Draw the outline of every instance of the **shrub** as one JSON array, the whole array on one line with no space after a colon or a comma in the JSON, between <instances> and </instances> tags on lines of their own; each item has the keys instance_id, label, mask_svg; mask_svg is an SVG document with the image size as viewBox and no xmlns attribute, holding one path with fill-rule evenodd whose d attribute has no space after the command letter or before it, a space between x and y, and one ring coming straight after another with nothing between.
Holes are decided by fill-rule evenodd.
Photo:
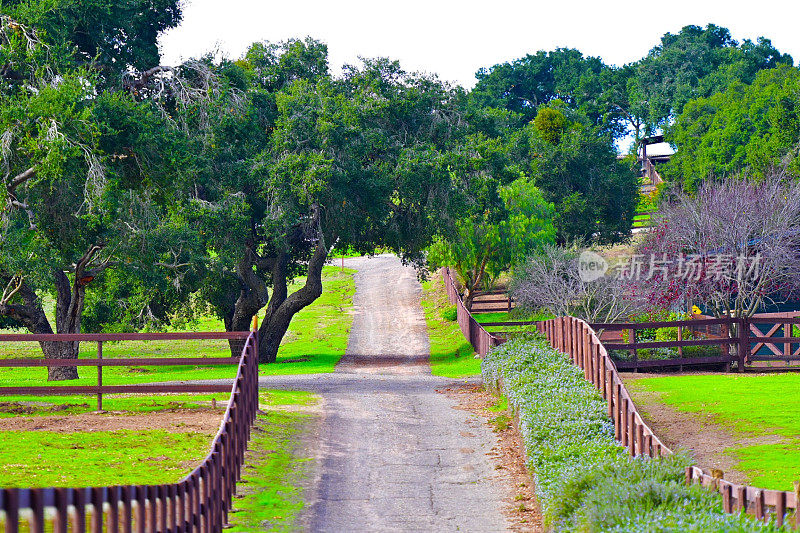
<instances>
[{"instance_id":1,"label":"shrub","mask_svg":"<svg viewBox=\"0 0 800 533\"><path fill-rule=\"evenodd\" d=\"M742 516L723 513L719 496L697 485L687 487L683 480L685 466L690 462L683 453L660 459L631 458L613 436L613 424L607 416L605 401L565 355L551 348L541 336L536 334L510 340L488 354L481 365L485 383L497 385L502 381L509 403L519 416L520 428L546 524L555 531L612 531L616 532L669 531L778 531L773 525L756 522Z\"/></svg>"}]
</instances>

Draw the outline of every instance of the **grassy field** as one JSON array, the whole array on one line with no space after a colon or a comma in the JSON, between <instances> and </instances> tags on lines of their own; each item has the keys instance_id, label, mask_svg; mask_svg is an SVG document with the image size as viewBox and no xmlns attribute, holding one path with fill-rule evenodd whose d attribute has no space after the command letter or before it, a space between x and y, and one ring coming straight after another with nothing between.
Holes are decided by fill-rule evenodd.
<instances>
[{"instance_id":1,"label":"grassy field","mask_svg":"<svg viewBox=\"0 0 800 533\"><path fill-rule=\"evenodd\" d=\"M355 290L353 270L327 266L323 273L323 294L314 303L295 315L281 346L276 364L261 366L260 374L264 375L332 372L335 365L344 353L352 318L349 310ZM227 341L129 341L103 344L103 358L146 357L231 357ZM222 379L235 377L235 365L209 366L200 364L195 366L129 367L105 367L103 373L104 384L111 385L206 379ZM46 368L0 368L0 381L4 386L63 385L96 385L97 374L94 368L79 368L80 379L76 381L46 383ZM0 349L0 358L42 357L37 343L4 343ZM205 318L190 329L209 331L224 331L221 321L211 318ZM96 343L81 343L80 358L96 358Z\"/></svg>"},{"instance_id":2,"label":"grassy field","mask_svg":"<svg viewBox=\"0 0 800 533\"><path fill-rule=\"evenodd\" d=\"M32 487L49 486L64 487L84 485L160 484L177 482L206 456L216 428L211 432L178 432L156 429L78 432L46 431L0 431L0 468L3 487ZM311 405L317 402L317 397L309 392L266 391L260 394L260 404L264 414L260 415L262 429L255 432L250 448L266 450L245 477L263 481L268 486L244 498L237 507L246 510L251 499L258 497L261 506L265 499L271 502L270 507L282 516L290 517L299 504L288 496L291 491L290 480L299 473L294 464L292 438L310 415L292 411L291 407ZM124 415L142 414L137 408ZM221 418L224 403L217 407ZM287 478L279 484L276 478Z\"/></svg>"},{"instance_id":3,"label":"grassy field","mask_svg":"<svg viewBox=\"0 0 800 533\"><path fill-rule=\"evenodd\" d=\"M455 307L450 305L441 276L434 272L428 281L423 283L423 289L422 304L428 329L430 344L430 362L432 373L438 376L458 378L480 375L480 360L474 358L474 351L468 341L464 337L455 319Z\"/></svg>"},{"instance_id":4,"label":"grassy field","mask_svg":"<svg viewBox=\"0 0 800 533\"><path fill-rule=\"evenodd\" d=\"M305 456L302 449L302 437L315 415L286 407L295 406L313 406L319 402L319 396L305 392L277 393L271 409L262 407L264 413L259 416L248 447L247 465L243 471L243 478L239 490L241 497L237 498L234 505L239 512L231 514L230 522L234 531L295 531L299 529L296 522L298 513L304 508L302 489L304 480L310 476L313 459Z\"/></svg>"},{"instance_id":5,"label":"grassy field","mask_svg":"<svg viewBox=\"0 0 800 533\"><path fill-rule=\"evenodd\" d=\"M171 433L162 429L150 430L127 430L60 433L47 431L7 431L0 433L0 464L3 470L2 485L8 487L38 487L47 486L66 487L88 483L95 486L134 484L160 484L177 482L204 458L212 435L195 432L183 433Z\"/></svg>"},{"instance_id":6,"label":"grassy field","mask_svg":"<svg viewBox=\"0 0 800 533\"><path fill-rule=\"evenodd\" d=\"M693 375L647 378L638 379L628 385L633 394L639 390L658 393L662 402L680 411L710 415L721 425L735 432L750 436L779 436L780 443L735 447L724 451L738 461L737 468L747 475L751 484L768 489L792 490L792 481L800 480L800 454L796 453L800 445L800 404L797 400L797 393L800 389L800 374L723 374L719 375Z\"/></svg>"},{"instance_id":7,"label":"grassy field","mask_svg":"<svg viewBox=\"0 0 800 533\"><path fill-rule=\"evenodd\" d=\"M205 456L213 433L203 434L187 432L171 433L162 429L76 432L24 431L0 431L0 473L0 486L47 486L120 484L157 484L177 481ZM355 289L352 270L326 266L324 273L324 293L316 302L295 316L279 352L277 364L261 366L261 374L293 374L331 371L345 352L352 316L349 311ZM107 417L143 416L160 411L208 410L216 402L220 417L230 395L224 394L171 394L155 396L123 395L106 395L103 402ZM308 415L280 410L266 415L273 434L269 441L260 433L257 445L267 450L258 463L267 465L265 486L271 486L273 477L294 475L298 468L279 450L289 447L293 432ZM0 418L78 415L96 410L96 398L87 396L0 397ZM104 343L104 358L121 357L215 356L229 357L227 342L209 341L169 342L146 342ZM121 384L196 379L232 378L236 367L198 367L162 367L140 368L110 367L104 369L104 384ZM3 369L0 375L1 385L47 385L45 368ZM261 391L261 406L301 405L315 401L308 393ZM0 358L41 357L38 345L31 343L5 343ZM80 380L62 384L96 384L96 369L82 368ZM223 325L211 319L204 319L197 329L218 331ZM80 357L95 358L95 344L83 343ZM270 509L279 509L285 502L281 492L274 492ZM291 510L274 510L275 516L293 516Z\"/></svg>"}]
</instances>

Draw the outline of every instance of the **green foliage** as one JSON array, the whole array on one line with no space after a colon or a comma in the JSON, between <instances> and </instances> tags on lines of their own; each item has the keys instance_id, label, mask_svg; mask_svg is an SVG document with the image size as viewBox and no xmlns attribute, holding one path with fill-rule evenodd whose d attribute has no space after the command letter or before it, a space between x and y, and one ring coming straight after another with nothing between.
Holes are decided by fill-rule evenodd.
<instances>
[{"instance_id":1,"label":"green foliage","mask_svg":"<svg viewBox=\"0 0 800 533\"><path fill-rule=\"evenodd\" d=\"M539 335L510 341L492 351L484 360L482 367L485 383L496 384L502 378L509 403L518 414L521 433L535 478L537 494L547 525L557 531L775 531L776 527L722 512L720 497L697 485L686 487L683 474L686 458L678 455L663 459L631 458L613 438L613 425L605 413L605 403L591 384L584 379L582 371L571 363L565 355L553 349Z\"/></svg>"},{"instance_id":2,"label":"green foliage","mask_svg":"<svg viewBox=\"0 0 800 533\"><path fill-rule=\"evenodd\" d=\"M470 96L475 105L503 109L521 115L523 124L533 120L541 106L545 106L554 100L561 100L571 108L577 110L598 125L603 123L603 112L599 105L602 92L601 79L607 68L598 57L584 57L580 51L567 48L559 48L549 52L541 51L513 61L480 69L476 75L478 81Z\"/></svg>"},{"instance_id":3,"label":"green foliage","mask_svg":"<svg viewBox=\"0 0 800 533\"><path fill-rule=\"evenodd\" d=\"M447 237L438 237L429 249L428 262L432 267L452 266L463 283L471 293L485 281L485 277L494 279L512 265L548 242L552 242L555 232L552 224L553 206L545 201L541 193L528 178L521 177L505 187L498 188L497 193L502 200L502 206L477 212L455 221L454 235Z\"/></svg>"},{"instance_id":4,"label":"green foliage","mask_svg":"<svg viewBox=\"0 0 800 533\"><path fill-rule=\"evenodd\" d=\"M556 212L555 224L559 242L571 242L577 239L607 243L621 242L629 235L638 196L637 177L626 163L618 161L611 141L596 129L582 125L578 116L558 138L557 144L542 134L537 126L529 131L529 150L531 165L531 177L542 192L546 200L555 204Z\"/></svg>"},{"instance_id":5,"label":"green foliage","mask_svg":"<svg viewBox=\"0 0 800 533\"><path fill-rule=\"evenodd\" d=\"M669 140L680 148L664 170L664 177L692 190L703 180L745 172L756 179L762 178L774 169L786 166L790 175L800 176L800 165L796 156L797 145L800 140L800 71L792 66L782 66L775 69L761 71L750 85L735 82L725 91L688 102L670 130Z\"/></svg>"},{"instance_id":6,"label":"green foliage","mask_svg":"<svg viewBox=\"0 0 800 533\"><path fill-rule=\"evenodd\" d=\"M544 140L552 144L558 144L562 136L567 129L568 125L567 119L565 115L556 109L550 107L540 108L534 120L534 126Z\"/></svg>"},{"instance_id":7,"label":"green foliage","mask_svg":"<svg viewBox=\"0 0 800 533\"><path fill-rule=\"evenodd\" d=\"M172 130L169 120L149 102L138 101L131 93L119 90L122 74L129 68L152 65L158 61L156 34L178 21L175 4L130 2L94 2L91 6L69 2L33 2L3 4L0 41L8 40L7 59L28 76L23 82L13 71L6 70L0 88L0 172L3 182L0 233L0 280L4 286L19 282L21 290L9 300L0 302L5 321L38 333L79 332L88 287L90 313L85 325L88 331L98 331L113 322L120 331L164 323L188 298L187 286L198 271L186 266L187 257L203 253L187 229L172 195L185 176L187 139ZM62 309L78 309L70 318L63 314L46 321L39 298L51 295ZM22 48L11 35L26 36ZM154 33L144 30L152 24Z\"/></svg>"},{"instance_id":8,"label":"green foliage","mask_svg":"<svg viewBox=\"0 0 800 533\"><path fill-rule=\"evenodd\" d=\"M659 45L653 48L647 56L637 64L634 84L638 90L637 99L647 104L648 122L654 126L662 126L681 113L688 102L696 97L706 97L738 81L749 83L759 70L773 68L781 64L793 65L792 57L777 51L768 39L760 38L754 43L747 39L740 44L732 38L729 30L709 23L705 28L692 25L683 27L677 34L668 33L663 36Z\"/></svg>"},{"instance_id":9,"label":"green foliage","mask_svg":"<svg viewBox=\"0 0 800 533\"><path fill-rule=\"evenodd\" d=\"M73 61L77 66L90 64L112 85L118 85L121 76L131 69L145 70L159 64L158 38L162 32L178 25L181 20L181 3L177 0L92 0L78 2L74 0L34 0L30 1L3 1L2 11L21 23L39 30L45 37L50 45L74 50Z\"/></svg>"}]
</instances>

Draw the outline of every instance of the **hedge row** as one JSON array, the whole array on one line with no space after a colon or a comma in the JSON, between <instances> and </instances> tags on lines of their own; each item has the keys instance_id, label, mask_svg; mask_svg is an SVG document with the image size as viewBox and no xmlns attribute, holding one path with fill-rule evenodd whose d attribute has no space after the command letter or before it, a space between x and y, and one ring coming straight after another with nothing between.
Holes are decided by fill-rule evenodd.
<instances>
[{"instance_id":1,"label":"hedge row","mask_svg":"<svg viewBox=\"0 0 800 533\"><path fill-rule=\"evenodd\" d=\"M783 531L772 524L761 523L742 515L730 515L722 512L721 497L697 485L685 486L684 469L690 461L683 453L660 459L631 458L613 436L613 424L606 414L606 404L600 395L565 355L553 349L540 335L513 339L494 350L483 360L482 371L485 383L502 384L511 406L517 413L546 526L556 531L615 532Z\"/></svg>"}]
</instances>

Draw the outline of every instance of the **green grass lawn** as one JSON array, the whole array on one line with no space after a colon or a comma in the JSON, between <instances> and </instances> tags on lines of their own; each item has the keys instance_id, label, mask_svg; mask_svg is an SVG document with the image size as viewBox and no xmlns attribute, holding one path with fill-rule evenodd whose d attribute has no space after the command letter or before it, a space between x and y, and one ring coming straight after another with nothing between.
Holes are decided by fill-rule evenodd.
<instances>
[{"instance_id":1,"label":"green grass lawn","mask_svg":"<svg viewBox=\"0 0 800 533\"><path fill-rule=\"evenodd\" d=\"M305 456L302 451L302 435L315 415L286 409L265 409L263 414L259 415L248 448L247 465L243 471L242 483L239 488L240 495L233 503L238 512L230 514L230 522L234 531L297 531L296 517L304 506L302 486L311 474L313 459ZM306 392L276 393L276 407L285 407L291 402L295 405L313 405L319 402L319 396Z\"/></svg>"},{"instance_id":2,"label":"green grass lawn","mask_svg":"<svg viewBox=\"0 0 800 533\"><path fill-rule=\"evenodd\" d=\"M283 340L276 364L261 366L260 374L264 375L332 372L335 365L344 354L352 318L350 309L355 288L353 277L355 270L326 266L323 272L323 294L312 304L295 315ZM184 341L128 341L103 344L103 358L162 357L230 357L227 341L203 340ZM133 384L154 382L234 378L236 370L235 365L213 366L199 364L195 366L126 367L106 367L103 371L103 382L107 385ZM0 368L0 383L4 386L67 385L94 385L97 381L97 370L92 367L79 368L80 380L65 382L46 382L47 370L42 368ZM0 358L38 358L42 355L37 343L15 343L0 344ZM205 318L198 323L194 323L190 329L209 331L225 331L221 321L211 318ZM80 358L96 358L97 343L81 343ZM300 284L293 284L292 290L299 288Z\"/></svg>"},{"instance_id":3,"label":"green grass lawn","mask_svg":"<svg viewBox=\"0 0 800 533\"><path fill-rule=\"evenodd\" d=\"M202 461L209 451L212 438L216 432L172 432L162 429L137 430L96 431L86 432L23 431L0 431L0 469L3 473L0 487L56 487L175 483ZM221 418L225 405L226 395L201 395L189 397L181 396L125 398L129 403L120 402L116 405L122 412L102 416L112 416L145 414L154 410L208 408L212 397L225 398L216 406ZM307 415L286 411L272 417L272 410L298 405L303 406L317 403L317 397L310 393L289 391L261 391L260 404L275 431L284 431ZM276 459L281 452L276 448Z\"/></svg>"},{"instance_id":4,"label":"green grass lawn","mask_svg":"<svg viewBox=\"0 0 800 533\"><path fill-rule=\"evenodd\" d=\"M455 378L475 376L480 374L480 360L474 358L474 350L461 332L457 322L444 316L449 313L454 318L453 308L450 304L440 275L433 273L430 280L423 283L423 294L421 303L424 311L430 342L430 364L433 375Z\"/></svg>"},{"instance_id":5,"label":"green grass lawn","mask_svg":"<svg viewBox=\"0 0 800 533\"><path fill-rule=\"evenodd\" d=\"M0 467L3 471L2 487L66 487L78 485L105 486L136 484L160 484L177 482L205 458L213 435L194 432L172 433L162 429L133 431L127 430L59 433L48 431L5 431L0 433Z\"/></svg>"},{"instance_id":6,"label":"green grass lawn","mask_svg":"<svg viewBox=\"0 0 800 533\"><path fill-rule=\"evenodd\" d=\"M682 412L709 414L722 426L744 435L757 436L775 435L782 438L781 443L731 448L725 451L738 461L738 469L748 475L750 484L768 489L791 490L793 481L800 480L800 414L800 404L797 400L800 389L800 374L746 374L690 375L638 379L627 384L631 392L641 391L658 392L661 401Z\"/></svg>"}]
</instances>

